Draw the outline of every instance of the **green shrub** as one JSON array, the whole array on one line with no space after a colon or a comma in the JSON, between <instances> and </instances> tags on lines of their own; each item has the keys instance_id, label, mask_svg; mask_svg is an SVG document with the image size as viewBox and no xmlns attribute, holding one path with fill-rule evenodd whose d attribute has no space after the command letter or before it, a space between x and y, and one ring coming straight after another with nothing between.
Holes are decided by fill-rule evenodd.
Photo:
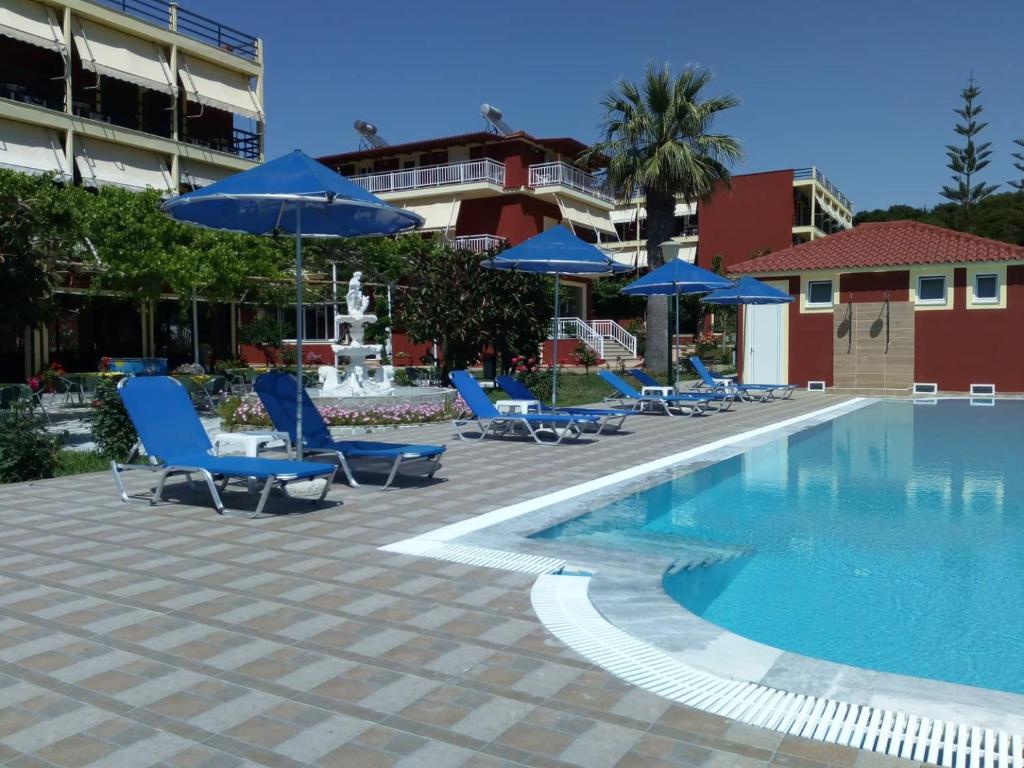
<instances>
[{"instance_id":1,"label":"green shrub","mask_svg":"<svg viewBox=\"0 0 1024 768\"><path fill-rule=\"evenodd\" d=\"M532 391L537 398L543 402L550 402L552 393L552 373L550 368L535 368L530 370L516 372L516 379L523 383L526 387Z\"/></svg>"},{"instance_id":2,"label":"green shrub","mask_svg":"<svg viewBox=\"0 0 1024 768\"><path fill-rule=\"evenodd\" d=\"M120 462L124 462L139 438L124 406L114 382L102 381L97 385L96 398L93 402L93 411L92 430L93 438L102 454L106 457Z\"/></svg>"},{"instance_id":3,"label":"green shrub","mask_svg":"<svg viewBox=\"0 0 1024 768\"><path fill-rule=\"evenodd\" d=\"M11 409L0 412L0 483L18 482L53 477L57 466L61 439L47 434L27 406L23 404L16 404Z\"/></svg>"}]
</instances>

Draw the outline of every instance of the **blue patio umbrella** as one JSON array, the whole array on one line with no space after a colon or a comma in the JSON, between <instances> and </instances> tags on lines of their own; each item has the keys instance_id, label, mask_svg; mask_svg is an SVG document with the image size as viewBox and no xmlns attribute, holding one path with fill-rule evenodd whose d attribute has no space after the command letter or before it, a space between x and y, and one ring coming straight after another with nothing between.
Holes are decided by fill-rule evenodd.
<instances>
[{"instance_id":1,"label":"blue patio umbrella","mask_svg":"<svg viewBox=\"0 0 1024 768\"><path fill-rule=\"evenodd\" d=\"M555 279L555 295L554 300L556 321L552 339L553 362L552 369L552 405L557 404L557 351L559 331L558 326L560 275L566 274L598 276L630 271L630 267L616 262L607 254L594 245L583 241L562 225L557 225L483 262L486 268L553 275Z\"/></svg>"},{"instance_id":2,"label":"blue patio umbrella","mask_svg":"<svg viewBox=\"0 0 1024 768\"><path fill-rule=\"evenodd\" d=\"M680 356L678 348L679 328L679 294L704 293L733 286L732 282L726 278L681 259L675 258L644 276L624 287L620 292L629 295L675 295L675 330L676 362L678 368Z\"/></svg>"},{"instance_id":3,"label":"blue patio umbrella","mask_svg":"<svg viewBox=\"0 0 1024 768\"><path fill-rule=\"evenodd\" d=\"M299 459L302 454L302 352L303 326L302 241L304 237L325 238L393 234L422 226L424 219L417 214L388 204L299 150L288 154L199 190L170 198L161 205L162 210L175 219L204 228L270 236L285 235L295 239L296 278L296 347L297 377L300 385L297 391L297 448Z\"/></svg>"},{"instance_id":4,"label":"blue patio umbrella","mask_svg":"<svg viewBox=\"0 0 1024 768\"><path fill-rule=\"evenodd\" d=\"M750 304L759 305L788 303L794 301L794 297L787 293L766 284L752 277L747 276L740 279L726 288L714 291L701 299L701 303L721 305L741 305Z\"/></svg>"}]
</instances>

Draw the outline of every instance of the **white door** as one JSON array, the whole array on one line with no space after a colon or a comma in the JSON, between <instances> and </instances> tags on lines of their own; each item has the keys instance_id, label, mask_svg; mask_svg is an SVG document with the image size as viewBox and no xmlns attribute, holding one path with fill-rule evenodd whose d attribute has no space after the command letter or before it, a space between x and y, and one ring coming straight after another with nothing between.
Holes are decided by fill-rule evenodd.
<instances>
[{"instance_id":1,"label":"white door","mask_svg":"<svg viewBox=\"0 0 1024 768\"><path fill-rule=\"evenodd\" d=\"M745 383L782 384L788 383L788 374L785 356L786 313L789 305L747 305L744 309L744 369L742 378Z\"/></svg>"}]
</instances>

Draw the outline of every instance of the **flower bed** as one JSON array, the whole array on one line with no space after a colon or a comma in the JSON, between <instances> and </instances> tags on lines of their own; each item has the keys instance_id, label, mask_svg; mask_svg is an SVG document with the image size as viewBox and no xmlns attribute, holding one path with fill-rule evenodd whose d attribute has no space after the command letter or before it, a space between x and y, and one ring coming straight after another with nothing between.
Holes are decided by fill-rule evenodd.
<instances>
[{"instance_id":1,"label":"flower bed","mask_svg":"<svg viewBox=\"0 0 1024 768\"><path fill-rule=\"evenodd\" d=\"M437 404L433 403L381 405L360 409L353 409L334 406L323 406L318 409L329 427L357 426L385 426L452 421L462 410L462 401L457 399L454 404ZM271 421L260 400L241 400L232 397L219 408L223 426L230 429L241 427L271 427Z\"/></svg>"}]
</instances>

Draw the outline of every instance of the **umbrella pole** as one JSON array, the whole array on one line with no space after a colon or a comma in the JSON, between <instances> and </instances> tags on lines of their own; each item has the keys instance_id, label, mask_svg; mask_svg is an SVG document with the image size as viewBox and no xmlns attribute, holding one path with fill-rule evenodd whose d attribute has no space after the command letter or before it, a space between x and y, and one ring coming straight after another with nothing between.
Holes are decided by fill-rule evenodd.
<instances>
[{"instance_id":1,"label":"umbrella pole","mask_svg":"<svg viewBox=\"0 0 1024 768\"><path fill-rule=\"evenodd\" d=\"M296 437L295 450L297 459L302 461L303 451L303 421L302 417L303 409L303 357L302 344L304 332L303 293L302 273L303 263L301 228L301 208L296 205L296 223L295 248L296 274L296 373L297 383L296 406Z\"/></svg>"},{"instance_id":2,"label":"umbrella pole","mask_svg":"<svg viewBox=\"0 0 1024 768\"><path fill-rule=\"evenodd\" d=\"M192 330L194 359L194 363L199 365L199 351L198 328L198 314L196 288L193 285L192 292Z\"/></svg>"},{"instance_id":3,"label":"umbrella pole","mask_svg":"<svg viewBox=\"0 0 1024 768\"><path fill-rule=\"evenodd\" d=\"M560 277L556 272L555 277L555 289L554 298L555 316L552 343L552 406L557 405L557 383L558 361L558 338L560 330L559 325L559 318L560 308L559 297Z\"/></svg>"},{"instance_id":4,"label":"umbrella pole","mask_svg":"<svg viewBox=\"0 0 1024 768\"><path fill-rule=\"evenodd\" d=\"M675 353L674 378L670 383L674 386L679 381L680 375L681 358L679 344L679 293L677 289L675 296L675 337L674 341Z\"/></svg>"}]
</instances>

